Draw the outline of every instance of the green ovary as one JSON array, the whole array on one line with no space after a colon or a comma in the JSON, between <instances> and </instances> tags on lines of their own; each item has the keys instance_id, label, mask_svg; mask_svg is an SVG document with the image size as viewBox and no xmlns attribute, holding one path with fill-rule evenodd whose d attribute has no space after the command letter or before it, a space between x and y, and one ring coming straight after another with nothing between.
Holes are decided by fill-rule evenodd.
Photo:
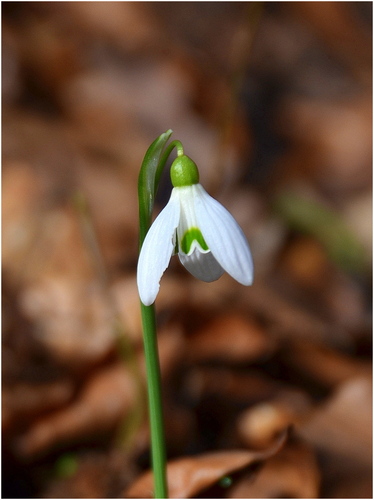
<instances>
[{"instance_id":1,"label":"green ovary","mask_svg":"<svg viewBox=\"0 0 374 500\"><path fill-rule=\"evenodd\" d=\"M180 245L181 250L186 254L188 254L191 248L192 243L196 240L200 246L203 250L207 251L210 249L209 248L206 243L201 232L198 228L192 227L186 232L181 240Z\"/></svg>"}]
</instances>

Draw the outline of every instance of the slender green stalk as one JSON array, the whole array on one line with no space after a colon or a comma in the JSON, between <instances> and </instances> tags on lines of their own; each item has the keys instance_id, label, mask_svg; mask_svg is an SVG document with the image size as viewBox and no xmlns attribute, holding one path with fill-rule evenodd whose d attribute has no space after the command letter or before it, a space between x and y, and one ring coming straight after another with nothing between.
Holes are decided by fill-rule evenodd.
<instances>
[{"instance_id":1,"label":"slender green stalk","mask_svg":"<svg viewBox=\"0 0 374 500\"><path fill-rule=\"evenodd\" d=\"M151 436L151 443L152 465L154 477L154 498L167 498L166 450L163 419L161 385L161 380L157 340L157 333L155 311L154 305L146 306L141 303L141 311L143 330L143 337L147 375L149 411ZM172 131L168 130L153 142L145 155L139 175L138 187L139 207L140 249L151 224L154 202L161 175L168 158L174 147L177 148L178 155L183 154L183 145L178 141L174 141L164 148L171 135Z\"/></svg>"},{"instance_id":2,"label":"slender green stalk","mask_svg":"<svg viewBox=\"0 0 374 500\"><path fill-rule=\"evenodd\" d=\"M154 477L154 498L168 498L166 470L166 454L163 418L161 388L161 380L157 341L157 335L155 315L155 309L153 305L147 306L141 303L141 310L143 326L143 335L147 375L149 408L151 439L152 464Z\"/></svg>"}]
</instances>

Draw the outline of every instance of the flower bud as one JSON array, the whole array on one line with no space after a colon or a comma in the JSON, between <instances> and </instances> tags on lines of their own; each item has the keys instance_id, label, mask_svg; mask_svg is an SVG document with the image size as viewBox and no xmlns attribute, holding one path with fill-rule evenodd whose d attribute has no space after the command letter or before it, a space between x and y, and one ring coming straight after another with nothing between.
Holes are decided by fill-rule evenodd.
<instances>
[{"instance_id":1,"label":"flower bud","mask_svg":"<svg viewBox=\"0 0 374 500\"><path fill-rule=\"evenodd\" d=\"M171 181L174 187L179 187L190 186L199 182L199 174L198 169L196 165L188 156L184 155L179 155L173 162L171 166L170 173Z\"/></svg>"}]
</instances>

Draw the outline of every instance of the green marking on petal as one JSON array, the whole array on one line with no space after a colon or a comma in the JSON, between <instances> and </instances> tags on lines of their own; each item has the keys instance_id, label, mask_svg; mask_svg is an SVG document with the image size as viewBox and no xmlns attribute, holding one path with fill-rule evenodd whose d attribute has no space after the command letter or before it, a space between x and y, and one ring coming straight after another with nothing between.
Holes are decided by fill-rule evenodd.
<instances>
[{"instance_id":1,"label":"green marking on petal","mask_svg":"<svg viewBox=\"0 0 374 500\"><path fill-rule=\"evenodd\" d=\"M209 248L205 241L201 232L199 228L192 227L185 233L180 243L180 247L185 254L188 254L191 248L192 243L196 240L202 249L207 251Z\"/></svg>"}]
</instances>

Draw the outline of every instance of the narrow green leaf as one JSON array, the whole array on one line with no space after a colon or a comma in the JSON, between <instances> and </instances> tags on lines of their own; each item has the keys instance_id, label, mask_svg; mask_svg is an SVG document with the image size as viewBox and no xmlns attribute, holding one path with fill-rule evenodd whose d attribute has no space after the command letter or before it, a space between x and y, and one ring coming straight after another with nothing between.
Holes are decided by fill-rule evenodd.
<instances>
[{"instance_id":1,"label":"narrow green leaf","mask_svg":"<svg viewBox=\"0 0 374 500\"><path fill-rule=\"evenodd\" d=\"M140 240L142 244L149 227L154 204L155 197L157 189L156 176L158 172L160 160L167 142L172 134L172 130L169 130L159 136L149 147L144 157L139 174L138 185L139 208L140 224Z\"/></svg>"},{"instance_id":2,"label":"narrow green leaf","mask_svg":"<svg viewBox=\"0 0 374 500\"><path fill-rule=\"evenodd\" d=\"M299 232L312 235L324 246L332 261L348 272L363 273L367 268L367 260L364 249L353 233L349 229L339 215L339 214L317 202L304 198L293 192L284 192L275 200L274 207L275 211L286 221L289 227Z\"/></svg>"}]
</instances>

